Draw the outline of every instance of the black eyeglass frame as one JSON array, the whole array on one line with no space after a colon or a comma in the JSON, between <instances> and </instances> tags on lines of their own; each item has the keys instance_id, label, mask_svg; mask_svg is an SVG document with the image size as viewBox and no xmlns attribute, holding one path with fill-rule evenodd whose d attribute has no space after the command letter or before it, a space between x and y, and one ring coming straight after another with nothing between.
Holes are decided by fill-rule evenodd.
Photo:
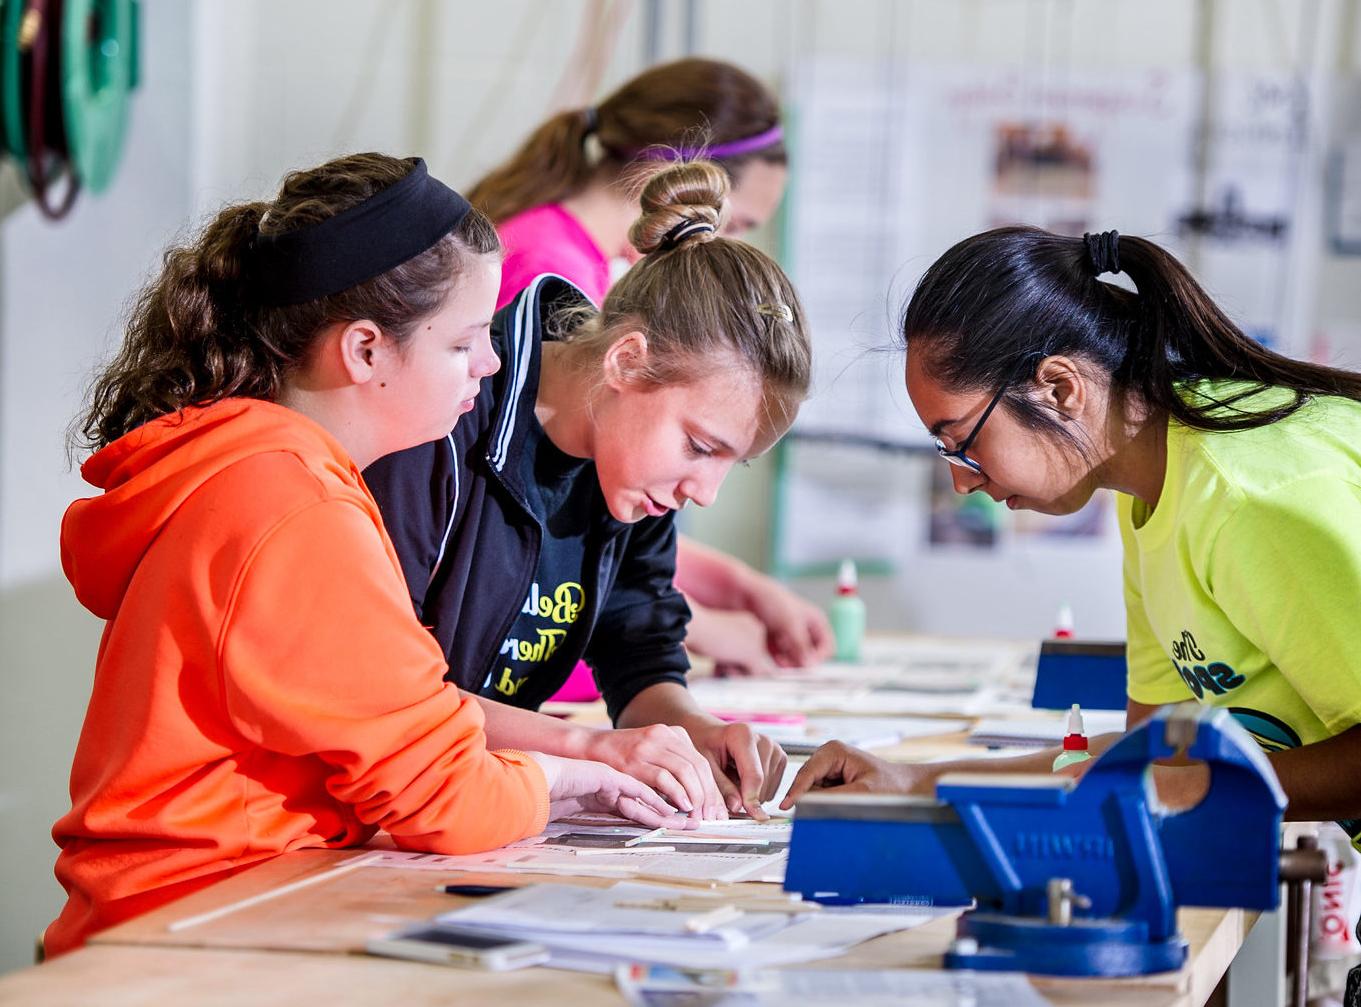
<instances>
[{"instance_id":1,"label":"black eyeglass frame","mask_svg":"<svg viewBox=\"0 0 1361 1007\"><path fill-rule=\"evenodd\" d=\"M983 474L981 465L966 454L991 414L1000 402L1008 389L1030 361L1038 356L1043 357L1044 353L1032 352L1026 356L1018 366L1015 373L999 387L973 428L956 449L952 450L947 449L940 437L933 438L937 453L951 465L964 468L976 474Z\"/></svg>"}]
</instances>

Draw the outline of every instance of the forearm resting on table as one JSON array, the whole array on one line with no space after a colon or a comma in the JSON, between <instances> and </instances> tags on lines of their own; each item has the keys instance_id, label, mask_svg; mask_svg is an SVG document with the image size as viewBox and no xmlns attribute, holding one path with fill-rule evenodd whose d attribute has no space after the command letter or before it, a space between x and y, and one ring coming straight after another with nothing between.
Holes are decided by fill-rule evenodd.
<instances>
[{"instance_id":1,"label":"forearm resting on table","mask_svg":"<svg viewBox=\"0 0 1361 1007\"><path fill-rule=\"evenodd\" d=\"M1284 818L1294 821L1325 821L1361 817L1361 776L1345 768L1361 765L1361 724L1328 739L1297 748L1270 753L1268 757L1289 802ZM1160 800L1172 807L1184 807L1198 802L1211 782L1204 765L1187 765L1184 760L1166 760L1155 769L1154 778ZM1158 707L1131 700L1127 703L1127 728L1132 729L1145 721Z\"/></svg>"},{"instance_id":2,"label":"forearm resting on table","mask_svg":"<svg viewBox=\"0 0 1361 1007\"><path fill-rule=\"evenodd\" d=\"M915 779L914 792L932 794L939 778L950 773L982 773L1046 774L1052 772L1055 757L1063 751L1057 747L1010 757L989 759L970 758L926 765L916 764L912 767ZM1117 732L1092 737L1089 741L1089 751L1094 759L1124 736Z\"/></svg>"},{"instance_id":3,"label":"forearm resting on table","mask_svg":"<svg viewBox=\"0 0 1361 1007\"><path fill-rule=\"evenodd\" d=\"M751 595L758 589L760 575L745 563L687 537L679 538L674 584L690 602L723 610L745 610L751 608Z\"/></svg>"},{"instance_id":4,"label":"forearm resting on table","mask_svg":"<svg viewBox=\"0 0 1361 1007\"><path fill-rule=\"evenodd\" d=\"M1275 752L1268 756L1289 801L1285 816L1290 821L1326 821L1361 818L1361 775L1355 767L1361 766L1361 725L1357 725L1331 738L1297 748Z\"/></svg>"},{"instance_id":5,"label":"forearm resting on table","mask_svg":"<svg viewBox=\"0 0 1361 1007\"><path fill-rule=\"evenodd\" d=\"M753 650L756 657L769 661L765 648L765 629L755 617L746 612L709 608L687 598L691 611L691 618L687 626L684 644L689 653L713 660L717 663L742 663L741 658L751 659Z\"/></svg>"},{"instance_id":6,"label":"forearm resting on table","mask_svg":"<svg viewBox=\"0 0 1361 1007\"><path fill-rule=\"evenodd\" d=\"M515 749L577 759L586 758L588 745L597 730L568 722L533 711L510 706L496 700L464 692L467 697L479 703L485 716L485 732L489 749Z\"/></svg>"},{"instance_id":7,"label":"forearm resting on table","mask_svg":"<svg viewBox=\"0 0 1361 1007\"><path fill-rule=\"evenodd\" d=\"M723 724L721 720L700 708L686 688L676 682L659 682L640 691L621 712L616 725L620 728L644 727L653 724L668 724L682 727L688 732L696 728Z\"/></svg>"}]
</instances>

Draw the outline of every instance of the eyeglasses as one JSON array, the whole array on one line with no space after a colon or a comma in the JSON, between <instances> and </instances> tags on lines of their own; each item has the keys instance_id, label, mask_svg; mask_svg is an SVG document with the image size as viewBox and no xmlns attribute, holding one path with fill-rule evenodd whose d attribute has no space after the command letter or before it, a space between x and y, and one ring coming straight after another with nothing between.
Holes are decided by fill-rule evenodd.
<instances>
[{"instance_id":1,"label":"eyeglasses","mask_svg":"<svg viewBox=\"0 0 1361 1007\"><path fill-rule=\"evenodd\" d=\"M951 465L964 468L976 474L982 475L982 468L978 462L967 456L966 452L971 447L990 415L1001 401L1008 387L1026 373L1031 361L1046 356L1045 351L1031 351L1022 357L1013 373L998 389L988 404L977 422L958 448L952 451L947 449L939 437L934 438L935 447L939 455Z\"/></svg>"},{"instance_id":2,"label":"eyeglasses","mask_svg":"<svg viewBox=\"0 0 1361 1007\"><path fill-rule=\"evenodd\" d=\"M951 465L964 468L976 474L982 474L982 468L978 462L967 456L966 452L975 440L987 420L1001 400L1010 382L1003 384L991 399L978 421L957 449L950 451L939 437L934 438L935 447L939 455Z\"/></svg>"}]
</instances>

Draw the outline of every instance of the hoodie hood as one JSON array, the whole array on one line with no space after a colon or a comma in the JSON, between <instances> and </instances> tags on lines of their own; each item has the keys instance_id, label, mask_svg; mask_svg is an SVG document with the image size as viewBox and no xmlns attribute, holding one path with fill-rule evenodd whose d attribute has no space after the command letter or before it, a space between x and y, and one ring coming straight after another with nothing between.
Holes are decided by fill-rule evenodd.
<instances>
[{"instance_id":1,"label":"hoodie hood","mask_svg":"<svg viewBox=\"0 0 1361 1007\"><path fill-rule=\"evenodd\" d=\"M61 534L62 567L80 602L99 618L108 620L114 615L143 556L175 513L201 487L231 465L258 454L276 451L295 453L314 466L319 458L345 480L359 482L358 472L344 448L323 428L297 411L262 400L236 398L160 417L134 430L91 456L81 467L82 478L104 493L72 503L63 518Z\"/></svg>"}]
</instances>

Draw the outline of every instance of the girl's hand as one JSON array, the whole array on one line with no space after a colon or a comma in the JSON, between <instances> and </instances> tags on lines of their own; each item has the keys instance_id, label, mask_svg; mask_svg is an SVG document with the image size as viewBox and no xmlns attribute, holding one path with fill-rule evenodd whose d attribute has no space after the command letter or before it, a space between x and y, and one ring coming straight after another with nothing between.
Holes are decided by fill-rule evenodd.
<instances>
[{"instance_id":1,"label":"girl's hand","mask_svg":"<svg viewBox=\"0 0 1361 1007\"><path fill-rule=\"evenodd\" d=\"M833 652L834 640L829 621L821 609L797 595L770 577L758 575L759 581L749 591L749 609L765 628L767 651L779 667L808 667L825 661Z\"/></svg>"},{"instance_id":2,"label":"girl's hand","mask_svg":"<svg viewBox=\"0 0 1361 1007\"><path fill-rule=\"evenodd\" d=\"M696 819L714 819L725 817L724 802L709 762L696 748L688 733L683 728L662 724L655 724L648 727L594 731L585 747L584 758L603 763L629 775L653 788L674 807Z\"/></svg>"},{"instance_id":3,"label":"girl's hand","mask_svg":"<svg viewBox=\"0 0 1361 1007\"><path fill-rule=\"evenodd\" d=\"M934 783L934 774L929 766L891 763L838 741L832 741L820 747L799 771L780 807L784 810L792 808L797 800L813 789L834 789L849 793L928 793Z\"/></svg>"},{"instance_id":4,"label":"girl's hand","mask_svg":"<svg viewBox=\"0 0 1361 1007\"><path fill-rule=\"evenodd\" d=\"M708 761L728 813L744 812L759 822L770 818L760 805L774 796L782 779L787 761L785 753L776 742L756 732L747 723L723 723L715 720L688 727L690 738ZM715 817L727 817L726 813Z\"/></svg>"},{"instance_id":5,"label":"girl's hand","mask_svg":"<svg viewBox=\"0 0 1361 1007\"><path fill-rule=\"evenodd\" d=\"M713 661L718 675L770 675L778 670L777 664L767 648L768 638L766 629L756 617L747 611L707 609L700 606L692 606L692 619L685 644L694 652Z\"/></svg>"},{"instance_id":6,"label":"girl's hand","mask_svg":"<svg viewBox=\"0 0 1361 1007\"><path fill-rule=\"evenodd\" d=\"M528 753L543 769L549 788L550 820L584 812L616 814L646 828L694 829L698 822L680 814L647 785L600 762L564 758L534 752Z\"/></svg>"}]
</instances>

